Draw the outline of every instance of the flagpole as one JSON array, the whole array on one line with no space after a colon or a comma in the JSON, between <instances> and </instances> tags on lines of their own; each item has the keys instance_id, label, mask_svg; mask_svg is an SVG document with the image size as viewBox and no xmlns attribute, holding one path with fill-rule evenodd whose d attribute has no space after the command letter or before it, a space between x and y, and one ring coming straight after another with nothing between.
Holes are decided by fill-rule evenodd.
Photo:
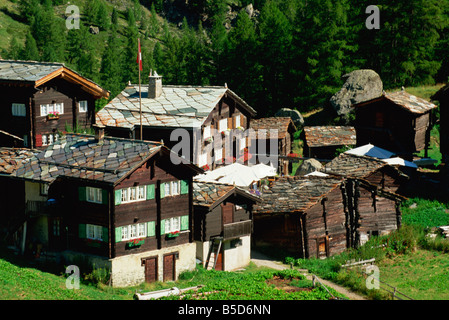
<instances>
[{"instance_id":1,"label":"flagpole","mask_svg":"<svg viewBox=\"0 0 449 320\"><path fill-rule=\"evenodd\" d=\"M141 57L140 38L138 38L139 56L139 62L138 66L139 70L139 98L140 116L140 139L143 140L143 136L142 119L142 113L141 94Z\"/></svg>"}]
</instances>

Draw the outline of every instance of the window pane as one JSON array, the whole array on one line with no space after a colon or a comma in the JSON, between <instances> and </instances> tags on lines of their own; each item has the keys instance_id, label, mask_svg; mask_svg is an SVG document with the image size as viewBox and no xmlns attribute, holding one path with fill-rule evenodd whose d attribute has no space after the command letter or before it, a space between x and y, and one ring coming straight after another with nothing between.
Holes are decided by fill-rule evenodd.
<instances>
[{"instance_id":1,"label":"window pane","mask_svg":"<svg viewBox=\"0 0 449 320\"><path fill-rule=\"evenodd\" d=\"M145 237L146 235L146 224L142 223L138 225L138 236L141 237Z\"/></svg>"},{"instance_id":2,"label":"window pane","mask_svg":"<svg viewBox=\"0 0 449 320\"><path fill-rule=\"evenodd\" d=\"M40 115L42 116L46 116L47 114L47 109L48 111L47 105L43 104L45 105L41 105L40 107L41 113Z\"/></svg>"},{"instance_id":3,"label":"window pane","mask_svg":"<svg viewBox=\"0 0 449 320\"><path fill-rule=\"evenodd\" d=\"M172 184L168 183L165 183L165 196L167 196L171 195L170 190L171 189L170 186Z\"/></svg>"},{"instance_id":4,"label":"window pane","mask_svg":"<svg viewBox=\"0 0 449 320\"><path fill-rule=\"evenodd\" d=\"M124 188L126 189L122 189L122 202L127 202L128 200L128 189Z\"/></svg>"},{"instance_id":5,"label":"window pane","mask_svg":"<svg viewBox=\"0 0 449 320\"><path fill-rule=\"evenodd\" d=\"M79 104L79 112L87 112L88 104L87 106L87 102L85 99L84 101L80 101Z\"/></svg>"},{"instance_id":6,"label":"window pane","mask_svg":"<svg viewBox=\"0 0 449 320\"><path fill-rule=\"evenodd\" d=\"M131 225L130 228L130 238L136 238L137 236L137 225Z\"/></svg>"},{"instance_id":7,"label":"window pane","mask_svg":"<svg viewBox=\"0 0 449 320\"><path fill-rule=\"evenodd\" d=\"M128 238L128 228L129 227L125 226L123 227L122 228L122 240L127 240Z\"/></svg>"},{"instance_id":8,"label":"window pane","mask_svg":"<svg viewBox=\"0 0 449 320\"><path fill-rule=\"evenodd\" d=\"M139 186L138 189L138 199L141 200L145 200L146 198L145 190L145 186Z\"/></svg>"}]
</instances>

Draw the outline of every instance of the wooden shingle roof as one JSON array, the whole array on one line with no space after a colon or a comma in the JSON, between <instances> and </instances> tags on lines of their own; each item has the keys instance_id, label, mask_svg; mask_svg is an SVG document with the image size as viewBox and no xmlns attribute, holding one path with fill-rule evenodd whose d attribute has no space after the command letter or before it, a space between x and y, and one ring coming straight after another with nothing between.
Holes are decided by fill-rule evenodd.
<instances>
[{"instance_id":1,"label":"wooden shingle roof","mask_svg":"<svg viewBox=\"0 0 449 320\"><path fill-rule=\"evenodd\" d=\"M323 199L330 192L341 185L343 180L336 177L288 177L281 177L272 182L270 186L262 186L260 193L261 202L254 206L254 214L260 214L295 212L302 213Z\"/></svg>"}]
</instances>

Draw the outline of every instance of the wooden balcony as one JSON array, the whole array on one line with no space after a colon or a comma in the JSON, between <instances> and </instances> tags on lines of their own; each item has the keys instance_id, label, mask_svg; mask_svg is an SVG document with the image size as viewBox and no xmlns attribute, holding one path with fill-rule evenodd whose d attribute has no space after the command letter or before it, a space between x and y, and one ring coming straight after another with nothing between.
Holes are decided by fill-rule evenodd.
<instances>
[{"instance_id":1,"label":"wooden balcony","mask_svg":"<svg viewBox=\"0 0 449 320\"><path fill-rule=\"evenodd\" d=\"M226 240L237 238L242 237L240 236L250 235L252 231L252 222L251 220L247 220L245 221L237 222L226 224L224 225L223 232L223 239Z\"/></svg>"},{"instance_id":2,"label":"wooden balcony","mask_svg":"<svg viewBox=\"0 0 449 320\"><path fill-rule=\"evenodd\" d=\"M45 201L27 201L26 203L25 210L26 214L34 215L45 214L47 211L47 202Z\"/></svg>"}]
</instances>

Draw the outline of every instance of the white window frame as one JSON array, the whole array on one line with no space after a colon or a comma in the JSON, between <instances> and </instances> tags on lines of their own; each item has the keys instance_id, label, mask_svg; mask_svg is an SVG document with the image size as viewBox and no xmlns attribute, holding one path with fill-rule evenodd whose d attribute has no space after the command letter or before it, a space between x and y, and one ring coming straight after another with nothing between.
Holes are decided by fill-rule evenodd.
<instances>
[{"instance_id":1,"label":"white window frame","mask_svg":"<svg viewBox=\"0 0 449 320\"><path fill-rule=\"evenodd\" d=\"M52 144L54 142L59 140L59 134L57 133L51 133L49 134L42 134L42 145L45 146Z\"/></svg>"},{"instance_id":2,"label":"white window frame","mask_svg":"<svg viewBox=\"0 0 449 320\"><path fill-rule=\"evenodd\" d=\"M126 203L142 201L146 200L146 186L144 185L142 186L130 187L121 189L121 193L122 197L121 199L121 203Z\"/></svg>"},{"instance_id":3,"label":"white window frame","mask_svg":"<svg viewBox=\"0 0 449 320\"><path fill-rule=\"evenodd\" d=\"M234 120L235 126L235 128L241 127L241 117L240 115L236 115Z\"/></svg>"},{"instance_id":4,"label":"white window frame","mask_svg":"<svg viewBox=\"0 0 449 320\"><path fill-rule=\"evenodd\" d=\"M86 224L86 237L87 239L98 240L103 240L103 227L101 226L89 224Z\"/></svg>"},{"instance_id":5,"label":"white window frame","mask_svg":"<svg viewBox=\"0 0 449 320\"><path fill-rule=\"evenodd\" d=\"M147 237L147 224L145 223L137 223L139 224L134 224L121 227L122 231L122 235L121 240L123 241L136 239L143 238Z\"/></svg>"},{"instance_id":6,"label":"white window frame","mask_svg":"<svg viewBox=\"0 0 449 320\"><path fill-rule=\"evenodd\" d=\"M40 183L40 194L43 195L48 195L49 185L50 184L44 183Z\"/></svg>"},{"instance_id":7,"label":"white window frame","mask_svg":"<svg viewBox=\"0 0 449 320\"><path fill-rule=\"evenodd\" d=\"M13 116L22 117L26 117L26 108L25 104L16 103L12 103L12 108L11 106L12 114Z\"/></svg>"},{"instance_id":8,"label":"white window frame","mask_svg":"<svg viewBox=\"0 0 449 320\"><path fill-rule=\"evenodd\" d=\"M102 203L102 190L101 188L87 187L86 188L86 200L87 202L96 203Z\"/></svg>"},{"instance_id":9,"label":"white window frame","mask_svg":"<svg viewBox=\"0 0 449 320\"><path fill-rule=\"evenodd\" d=\"M207 152L199 155L199 167L202 167L208 164L207 162L208 156Z\"/></svg>"},{"instance_id":10,"label":"white window frame","mask_svg":"<svg viewBox=\"0 0 449 320\"><path fill-rule=\"evenodd\" d=\"M223 148L217 148L213 151L215 152L214 156L214 160L216 161L218 160L222 160L223 158Z\"/></svg>"},{"instance_id":11,"label":"white window frame","mask_svg":"<svg viewBox=\"0 0 449 320\"><path fill-rule=\"evenodd\" d=\"M56 103L52 104L41 104L40 107L40 116L46 116L50 113L53 112L57 112L61 115L62 114L64 114L64 103Z\"/></svg>"},{"instance_id":12,"label":"white window frame","mask_svg":"<svg viewBox=\"0 0 449 320\"><path fill-rule=\"evenodd\" d=\"M78 102L79 110L80 113L84 113L88 111L88 101L86 100L82 100Z\"/></svg>"},{"instance_id":13,"label":"white window frame","mask_svg":"<svg viewBox=\"0 0 449 320\"><path fill-rule=\"evenodd\" d=\"M241 138L239 142L239 146L240 150L244 150L242 149L246 148L246 138L244 137L242 138Z\"/></svg>"},{"instance_id":14,"label":"white window frame","mask_svg":"<svg viewBox=\"0 0 449 320\"><path fill-rule=\"evenodd\" d=\"M228 130L228 119L227 118L219 120L219 131L222 132Z\"/></svg>"},{"instance_id":15,"label":"white window frame","mask_svg":"<svg viewBox=\"0 0 449 320\"><path fill-rule=\"evenodd\" d=\"M177 217L176 217L165 219L165 233L180 232L181 224L181 217L179 216Z\"/></svg>"},{"instance_id":16,"label":"white window frame","mask_svg":"<svg viewBox=\"0 0 449 320\"><path fill-rule=\"evenodd\" d=\"M208 138L211 137L211 126L206 126L204 127L203 136L203 140Z\"/></svg>"}]
</instances>

